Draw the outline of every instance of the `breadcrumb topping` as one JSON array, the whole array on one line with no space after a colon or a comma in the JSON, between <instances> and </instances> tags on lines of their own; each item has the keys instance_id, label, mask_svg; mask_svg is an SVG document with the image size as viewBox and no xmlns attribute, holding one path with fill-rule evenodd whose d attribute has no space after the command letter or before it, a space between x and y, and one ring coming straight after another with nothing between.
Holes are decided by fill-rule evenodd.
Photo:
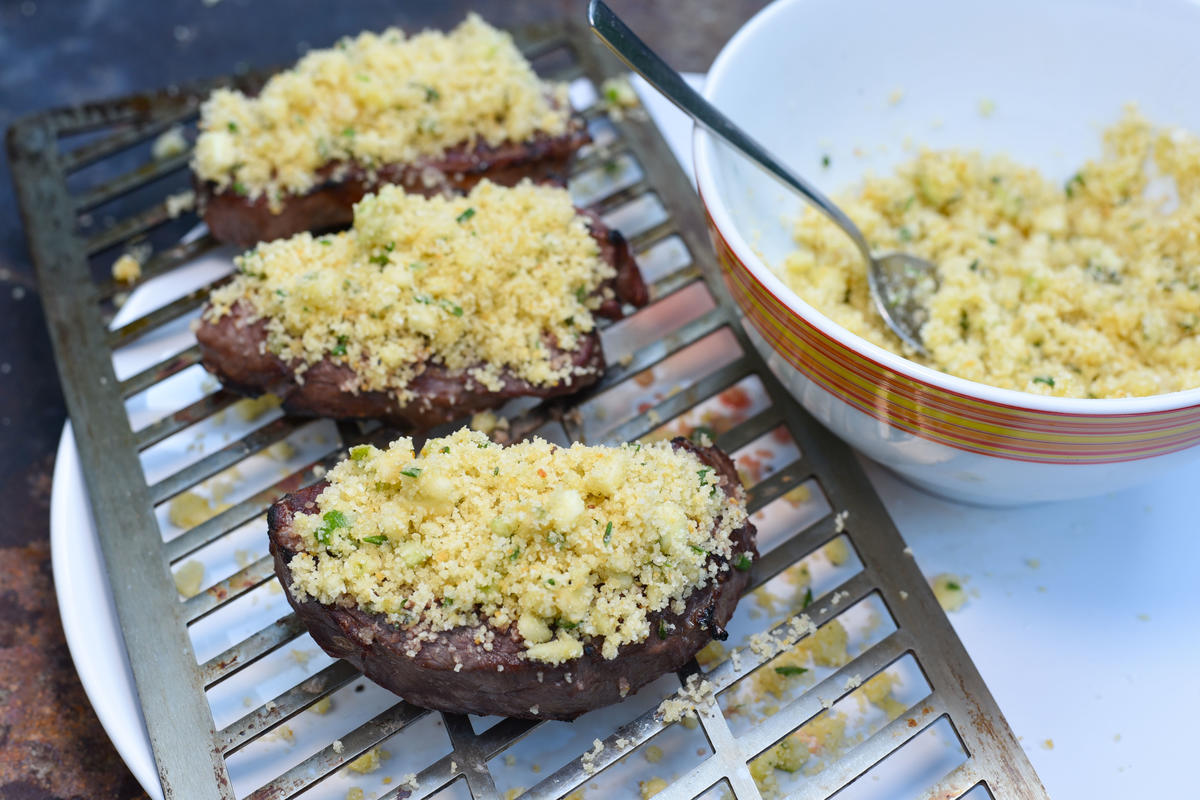
<instances>
[{"instance_id":1,"label":"breadcrumb topping","mask_svg":"<svg viewBox=\"0 0 1200 800\"><path fill-rule=\"evenodd\" d=\"M254 98L230 89L216 89L202 107L192 168L202 180L214 182L218 191L230 190L254 200L265 194L276 211L283 194L305 193L319 182L317 172L329 164L374 166L414 162L423 157L436 157L453 146L525 141L538 133L558 136L566 130L569 113L565 85L540 81L507 34L492 27L474 13L451 32L426 31L410 37L395 28L343 38L335 47L310 51L293 68L272 76Z\"/></svg>"},{"instance_id":2,"label":"breadcrumb topping","mask_svg":"<svg viewBox=\"0 0 1200 800\"><path fill-rule=\"evenodd\" d=\"M947 373L1000 387L1041 394L1083 398L1133 397L1200 387L1200 188L1200 137L1182 131L1154 127L1131 108L1104 136L1105 153L1062 184L1054 184L1032 168L974 153L925 151L890 177L869 179L838 201L878 252L904 250L938 265L940 285L932 298L922 336L931 356L925 363ZM879 345L920 361L884 325L872 305L860 254L842 232L817 213L808 211L795 224L796 251L780 266L781 277L808 302L851 331Z\"/></svg>"},{"instance_id":3,"label":"breadcrumb topping","mask_svg":"<svg viewBox=\"0 0 1200 800\"><path fill-rule=\"evenodd\" d=\"M651 630L648 614L681 606L687 595L716 578L734 556L730 535L747 519L740 490L731 498L719 486L716 474L691 452L674 450L667 442L616 447L556 446L539 439L500 448L479 432L463 429L449 436L429 440L418 454L409 438L398 439L385 451L363 444L331 472L313 514L296 514L293 525L305 548L289 562L296 595L329 604L349 600L397 625L432 632L485 624L502 631L515 624L528 659L555 664L581 656L585 639L594 643L606 660L616 656L619 646L664 633Z\"/></svg>"},{"instance_id":4,"label":"breadcrumb topping","mask_svg":"<svg viewBox=\"0 0 1200 800\"><path fill-rule=\"evenodd\" d=\"M352 368L358 380L346 389L391 391L402 401L413 395L405 388L427 361L437 361L452 369L469 369L471 377L494 392L502 388L505 369L535 385L554 385L593 367L574 365L569 353L595 325L592 310L600 304L599 284L615 275L564 189L523 182L515 187L502 187L484 180L465 197L421 197L388 185L356 204L353 230L319 237L306 233L264 244L237 259L239 274L228 284L213 291L205 318L216 322L241 300L266 322L269 351L304 368L327 357Z\"/></svg>"}]
</instances>

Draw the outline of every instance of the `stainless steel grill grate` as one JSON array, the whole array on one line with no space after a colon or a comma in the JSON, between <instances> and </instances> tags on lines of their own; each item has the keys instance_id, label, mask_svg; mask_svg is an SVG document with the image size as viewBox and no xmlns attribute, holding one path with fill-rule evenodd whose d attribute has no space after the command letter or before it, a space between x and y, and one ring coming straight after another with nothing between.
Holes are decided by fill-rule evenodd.
<instances>
[{"instance_id":1,"label":"stainless steel grill grate","mask_svg":"<svg viewBox=\"0 0 1200 800\"><path fill-rule=\"evenodd\" d=\"M266 551L191 598L179 597L171 568L258 519L275 498L314 481L353 441L387 441L390 432L371 425L342 424L318 457L285 477L268 481L207 520L164 540L156 507L294 434L308 421L277 417L153 480L147 480L146 453L234 405L236 397L218 387L135 429L125 402L194 368L199 358L194 344L119 378L112 353L182 322L203 303L209 287L204 285L113 329L109 324L120 286L101 274L120 248L145 235L167 244L145 265L142 282L172 274L218 245L206 234L181 240L164 198L184 184L187 154L151 161L148 142L170 126L193 119L208 86L43 113L21 121L8 134L14 174L115 601L166 796L233 798L229 761L321 700L360 678L345 662L332 663L220 727L206 693L305 634L294 615L285 615L199 663L189 629L229 609L273 580ZM747 730L735 730L724 697L772 657L746 647L702 674L714 691L697 709L707 752L659 796L676 799L723 791L742 799L761 797L747 764L868 678L906 658L914 661L929 691L816 773L785 790L800 798L830 797L937 723L948 723L966 755L959 764L930 778L929 796L954 798L982 785L996 798L1041 798L1045 792L849 449L816 424L787 396L749 346L710 252L699 202L654 125L637 115L607 122L593 89L621 71L616 61L580 28L533 30L522 41L532 62L552 77L580 80L593 88L585 115L597 129L597 143L573 167L572 192L606 214L633 219L635 250L673 252L653 280L653 306L634 320L675 302L685 318L665 335L625 336L631 342L599 384L567 403L541 404L514 416L512 436L540 433L599 443L635 439L731 388L754 382L765 401L718 435L721 447L735 452L781 429L794 444L790 461L749 488L750 506L758 512L800 486L812 486L825 505L777 538L754 567L754 587L761 587L842 534L861 567L819 594L805 612L818 627L872 597L895 627ZM488 727L396 702L335 741L323 740L311 753L248 793L253 798L290 797L307 790L383 740L441 716L450 750L417 769L415 796L426 797L463 782L473 798L498 798L496 758L537 731L538 723L507 718ZM582 749L521 796L562 798L667 728L653 707L610 723L586 758ZM606 396L722 331L733 354L680 379L682 390L653 394L633 414L613 420L596 411ZM780 648L806 636L786 622L756 623L751 612L746 633L760 633L772 624ZM89 226L111 202L146 197L142 210ZM395 785L383 797L403 797L412 787ZM88 171L117 176L87 185ZM853 509L846 531L834 510ZM72 146L65 140L84 134L88 141ZM694 662L678 679L702 669Z\"/></svg>"}]
</instances>

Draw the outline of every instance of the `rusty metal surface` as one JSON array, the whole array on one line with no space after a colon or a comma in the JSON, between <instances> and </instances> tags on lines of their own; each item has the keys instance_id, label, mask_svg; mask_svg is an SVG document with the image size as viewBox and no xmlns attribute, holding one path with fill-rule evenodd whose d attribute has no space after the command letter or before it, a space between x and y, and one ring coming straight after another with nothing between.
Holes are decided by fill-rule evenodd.
<instances>
[{"instance_id":1,"label":"rusty metal surface","mask_svg":"<svg viewBox=\"0 0 1200 800\"><path fill-rule=\"evenodd\" d=\"M193 114L204 85L181 93L113 102L38 115L13 126L9 140L17 185L50 326L114 595L165 792L169 797L232 798L225 759L354 677L342 663L326 670L317 694L295 686L218 732L203 692L304 633L294 616L286 617L198 664L187 627L269 579L269 565L256 562L186 602L178 599L169 566L260 513L278 495L311 482L339 455L334 452L164 544L152 507L281 439L297 427L296 420L277 420L150 485L143 479L138 452L225 408L232 399L220 389L144 430L132 431L122 400L196 363L194 348L118 382L111 366L111 348L166 323L203 301L204 291L194 293L110 334L101 308L119 287L93 278L87 255L107 251L168 222L160 201L85 238L76 232L79 213L183 166L184 159L141 166L102 185L71 193L67 174L152 137L164 125ZM638 248L678 235L692 261L654 284L656 301L703 280L717 308L613 365L603 382L577 399L538 406L513 422L515 430L529 431L556 420L571 439L589 438L573 409L715 331L728 331L743 351L738 358L650 405L604 434L598 441L633 440L752 374L764 385L772 405L717 437L723 448L736 449L782 423L799 446L802 457L750 488L751 507L759 508L815 477L834 509L854 508L854 523L846 532L863 569L834 590L849 602L870 596L881 598L898 629L789 705L751 734L735 737L715 700L699 708L699 722L715 752L669 788L664 797L692 797L725 779L737 798L760 797L747 762L822 710L818 696L847 696L846 677L861 672L868 677L907 653L916 657L933 691L829 767L822 785L844 786L940 719L949 719L969 756L966 763L941 779L938 796L956 797L982 782L996 799L1044 797L1044 791L850 450L809 418L774 380L745 337L711 254L698 201L656 128L634 116L615 123L618 137L608 153L628 153L641 166L642 178L596 203L608 212L653 190L667 207L669 217L632 238ZM508 720L477 734L465 718L441 714L453 751L418 772L419 796L429 795L461 777L475 798L500 797L487 762L538 727L532 721ZM252 797L289 797L311 786L387 737L429 715L401 701L257 789ZM648 711L611 732L594 760L574 759L528 790L529 797L562 797L666 727L657 715ZM530 30L524 42L545 53L564 47L575 54L560 74L588 76L595 85L621 71L615 60L580 28ZM755 565L752 584L760 586L843 531L830 514L794 533ZM165 274L213 244L206 238L159 253L145 277ZM746 654L739 665L727 660L705 675L720 690L750 673L767 659ZM59 137L87 130L104 134L78 149L62 153ZM817 626L837 616L839 608L820 599L809 615ZM343 425L343 441L387 436L366 426ZM803 635L777 630L786 646ZM810 787L799 796L827 796L830 792ZM396 786L387 797L405 796Z\"/></svg>"}]
</instances>

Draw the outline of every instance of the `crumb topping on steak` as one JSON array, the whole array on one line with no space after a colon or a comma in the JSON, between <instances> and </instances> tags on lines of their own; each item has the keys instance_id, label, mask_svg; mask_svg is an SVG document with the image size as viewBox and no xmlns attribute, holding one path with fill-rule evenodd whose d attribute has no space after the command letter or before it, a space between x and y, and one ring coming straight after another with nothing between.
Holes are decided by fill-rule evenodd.
<instances>
[{"instance_id":1,"label":"crumb topping on steak","mask_svg":"<svg viewBox=\"0 0 1200 800\"><path fill-rule=\"evenodd\" d=\"M655 613L684 613L688 597L732 569L746 570L752 557L731 538L747 521L741 492L689 450L664 442L616 447L556 446L539 439L500 448L479 432L463 429L450 436L429 440L417 454L409 438L398 439L385 451L363 444L329 473L325 486L310 508L292 515L291 528L298 550L287 565L295 597L337 605L352 604L402 628L435 634L464 626L515 629L527 660L554 665L580 657L587 642L607 660L617 656L622 646L669 634L668 622L653 623Z\"/></svg>"},{"instance_id":2,"label":"crumb topping on steak","mask_svg":"<svg viewBox=\"0 0 1200 800\"><path fill-rule=\"evenodd\" d=\"M611 285L619 272L604 256L586 218L573 207L566 190L524 182L512 189L483 181L465 197L421 197L388 185L356 205L353 230L317 237L307 233L261 245L237 259L239 271L232 282L213 291L203 321L212 324L233 313L243 325L264 322L267 352L297 366L298 375L324 360L350 369L348 391L388 391L404 402L414 397L411 385L431 360L451 370L467 371L475 382L494 393L502 390L508 375L537 386L555 386L593 368L570 356L595 328L594 314L609 314L621 287Z\"/></svg>"},{"instance_id":3,"label":"crumb topping on steak","mask_svg":"<svg viewBox=\"0 0 1200 800\"><path fill-rule=\"evenodd\" d=\"M293 68L274 75L254 97L229 89L216 89L203 106L193 168L200 180L212 182L218 192L230 191L252 200L265 196L275 212L281 211L284 196L306 193L320 181L320 169L328 164L361 165L366 169L438 156L452 148L526 141L540 135L559 136L566 131L570 112L565 85L541 81L506 33L493 28L473 13L452 32L426 31L411 37L396 29L344 38L335 47L310 51Z\"/></svg>"}]
</instances>

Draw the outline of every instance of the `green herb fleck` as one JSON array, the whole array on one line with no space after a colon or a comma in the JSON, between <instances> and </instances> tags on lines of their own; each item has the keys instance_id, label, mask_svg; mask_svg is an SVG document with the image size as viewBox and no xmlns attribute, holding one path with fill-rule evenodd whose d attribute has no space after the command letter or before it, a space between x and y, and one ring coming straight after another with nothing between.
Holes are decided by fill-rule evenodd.
<instances>
[{"instance_id":1,"label":"green herb fleck","mask_svg":"<svg viewBox=\"0 0 1200 800\"><path fill-rule=\"evenodd\" d=\"M715 441L717 434L712 428L705 426L696 426L689 435L689 439L698 444L705 438L711 441Z\"/></svg>"},{"instance_id":2,"label":"green herb fleck","mask_svg":"<svg viewBox=\"0 0 1200 800\"><path fill-rule=\"evenodd\" d=\"M961 591L961 586L957 583L953 581L945 581L945 588L951 591Z\"/></svg>"},{"instance_id":3,"label":"green herb fleck","mask_svg":"<svg viewBox=\"0 0 1200 800\"><path fill-rule=\"evenodd\" d=\"M548 585L552 586L556 586L556 582L554 578L548 578L546 581Z\"/></svg>"},{"instance_id":4,"label":"green herb fleck","mask_svg":"<svg viewBox=\"0 0 1200 800\"><path fill-rule=\"evenodd\" d=\"M670 632L665 619L660 618L658 624L658 632L659 638L664 640L668 637Z\"/></svg>"},{"instance_id":5,"label":"green herb fleck","mask_svg":"<svg viewBox=\"0 0 1200 800\"><path fill-rule=\"evenodd\" d=\"M497 477L500 473L500 470L498 466L493 468L493 475Z\"/></svg>"},{"instance_id":6,"label":"green herb fleck","mask_svg":"<svg viewBox=\"0 0 1200 800\"><path fill-rule=\"evenodd\" d=\"M751 557L746 553L744 552L739 554L733 562L734 568L740 571L746 571L750 569L753 563Z\"/></svg>"},{"instance_id":7,"label":"green herb fleck","mask_svg":"<svg viewBox=\"0 0 1200 800\"><path fill-rule=\"evenodd\" d=\"M773 669L778 674L785 676L797 676L805 673L809 670L803 667L793 666L780 666Z\"/></svg>"},{"instance_id":8,"label":"green herb fleck","mask_svg":"<svg viewBox=\"0 0 1200 800\"><path fill-rule=\"evenodd\" d=\"M355 461L361 461L367 458L373 449L371 445L364 444L352 447L349 451L350 458Z\"/></svg>"},{"instance_id":9,"label":"green herb fleck","mask_svg":"<svg viewBox=\"0 0 1200 800\"><path fill-rule=\"evenodd\" d=\"M337 345L331 350L331 354L340 356L346 354L349 337L345 335L339 335L337 338Z\"/></svg>"},{"instance_id":10,"label":"green herb fleck","mask_svg":"<svg viewBox=\"0 0 1200 800\"><path fill-rule=\"evenodd\" d=\"M400 474L409 477L415 478L419 477L422 471L420 468L410 467L400 471Z\"/></svg>"},{"instance_id":11,"label":"green herb fleck","mask_svg":"<svg viewBox=\"0 0 1200 800\"><path fill-rule=\"evenodd\" d=\"M452 597L444 597L441 602L441 606L452 606L454 601Z\"/></svg>"},{"instance_id":12,"label":"green herb fleck","mask_svg":"<svg viewBox=\"0 0 1200 800\"><path fill-rule=\"evenodd\" d=\"M712 472L712 469L707 467L699 470L697 472L701 486L708 484L706 478L708 473Z\"/></svg>"},{"instance_id":13,"label":"green herb fleck","mask_svg":"<svg viewBox=\"0 0 1200 800\"><path fill-rule=\"evenodd\" d=\"M338 510L331 510L323 515L324 524L315 531L315 537L320 544L328 544L334 530L351 527L344 513Z\"/></svg>"},{"instance_id":14,"label":"green herb fleck","mask_svg":"<svg viewBox=\"0 0 1200 800\"><path fill-rule=\"evenodd\" d=\"M385 535L373 535L371 536L363 537L360 541L377 545L381 545L387 543L388 539Z\"/></svg>"},{"instance_id":15,"label":"green herb fleck","mask_svg":"<svg viewBox=\"0 0 1200 800\"><path fill-rule=\"evenodd\" d=\"M1048 376L1037 376L1033 378L1033 383L1041 383L1046 385L1052 388L1055 386L1055 378Z\"/></svg>"},{"instance_id":16,"label":"green herb fleck","mask_svg":"<svg viewBox=\"0 0 1200 800\"><path fill-rule=\"evenodd\" d=\"M353 137L356 135L355 128L349 127L343 130L342 135L346 137Z\"/></svg>"},{"instance_id":17,"label":"green herb fleck","mask_svg":"<svg viewBox=\"0 0 1200 800\"><path fill-rule=\"evenodd\" d=\"M802 603L802 610L808 608L812 604L813 600L813 595L811 587L808 587L803 598Z\"/></svg>"},{"instance_id":18,"label":"green herb fleck","mask_svg":"<svg viewBox=\"0 0 1200 800\"><path fill-rule=\"evenodd\" d=\"M440 94L433 86L423 86L426 102L434 102L440 99Z\"/></svg>"},{"instance_id":19,"label":"green herb fleck","mask_svg":"<svg viewBox=\"0 0 1200 800\"><path fill-rule=\"evenodd\" d=\"M463 223L471 219L476 213L474 207L469 207L456 217L456 222Z\"/></svg>"},{"instance_id":20,"label":"green herb fleck","mask_svg":"<svg viewBox=\"0 0 1200 800\"><path fill-rule=\"evenodd\" d=\"M233 121L228 121L227 126L229 132L234 133L238 133L239 129L237 123Z\"/></svg>"},{"instance_id":21,"label":"green herb fleck","mask_svg":"<svg viewBox=\"0 0 1200 800\"><path fill-rule=\"evenodd\" d=\"M906 200L903 206L903 211L906 212L912 207L915 201L915 195L910 195Z\"/></svg>"},{"instance_id":22,"label":"green herb fleck","mask_svg":"<svg viewBox=\"0 0 1200 800\"><path fill-rule=\"evenodd\" d=\"M582 304L586 301L588 294L587 290L585 286L580 286L575 289L575 296L577 301Z\"/></svg>"},{"instance_id":23,"label":"green herb fleck","mask_svg":"<svg viewBox=\"0 0 1200 800\"><path fill-rule=\"evenodd\" d=\"M437 302L444 310L456 317L460 317L464 314L462 307L449 300L442 299Z\"/></svg>"},{"instance_id":24,"label":"green herb fleck","mask_svg":"<svg viewBox=\"0 0 1200 800\"><path fill-rule=\"evenodd\" d=\"M996 237L989 234L986 238L990 245L996 245L998 241Z\"/></svg>"},{"instance_id":25,"label":"green herb fleck","mask_svg":"<svg viewBox=\"0 0 1200 800\"><path fill-rule=\"evenodd\" d=\"M556 626L569 630L578 627L579 623L573 621L560 619L556 622Z\"/></svg>"},{"instance_id":26,"label":"green herb fleck","mask_svg":"<svg viewBox=\"0 0 1200 800\"><path fill-rule=\"evenodd\" d=\"M378 254L373 256L368 260L372 263L382 266L386 266L389 262L389 257L385 254Z\"/></svg>"},{"instance_id":27,"label":"green herb fleck","mask_svg":"<svg viewBox=\"0 0 1200 800\"><path fill-rule=\"evenodd\" d=\"M980 264L980 259L974 259L969 266L969 271L977 272Z\"/></svg>"},{"instance_id":28,"label":"green herb fleck","mask_svg":"<svg viewBox=\"0 0 1200 800\"><path fill-rule=\"evenodd\" d=\"M327 238L322 238L317 240L319 244L326 246L331 246L333 241Z\"/></svg>"},{"instance_id":29,"label":"green herb fleck","mask_svg":"<svg viewBox=\"0 0 1200 800\"><path fill-rule=\"evenodd\" d=\"M828 154L824 154L821 158L821 166L824 168L829 168L831 164L831 158Z\"/></svg>"},{"instance_id":30,"label":"green herb fleck","mask_svg":"<svg viewBox=\"0 0 1200 800\"><path fill-rule=\"evenodd\" d=\"M911 241L913 237L912 233L908 227L901 227L898 232L898 236L900 240L906 242Z\"/></svg>"},{"instance_id":31,"label":"green herb fleck","mask_svg":"<svg viewBox=\"0 0 1200 800\"><path fill-rule=\"evenodd\" d=\"M233 183L232 188L235 194L241 196L245 196L248 194L248 190L244 183L238 181Z\"/></svg>"},{"instance_id":32,"label":"green herb fleck","mask_svg":"<svg viewBox=\"0 0 1200 800\"><path fill-rule=\"evenodd\" d=\"M516 561L520 554L520 548L518 545L514 550L509 556L509 561Z\"/></svg>"},{"instance_id":33,"label":"green herb fleck","mask_svg":"<svg viewBox=\"0 0 1200 800\"><path fill-rule=\"evenodd\" d=\"M1081 188L1085 186L1085 181L1081 173L1077 171L1066 183L1065 188L1065 192L1068 198L1073 198L1074 196L1076 184Z\"/></svg>"},{"instance_id":34,"label":"green herb fleck","mask_svg":"<svg viewBox=\"0 0 1200 800\"><path fill-rule=\"evenodd\" d=\"M276 295L282 298L287 297L287 291L280 289L275 290Z\"/></svg>"},{"instance_id":35,"label":"green herb fleck","mask_svg":"<svg viewBox=\"0 0 1200 800\"><path fill-rule=\"evenodd\" d=\"M613 524L610 520L606 526L605 531L603 537L603 542L606 546L610 543L613 529Z\"/></svg>"},{"instance_id":36,"label":"green herb fleck","mask_svg":"<svg viewBox=\"0 0 1200 800\"><path fill-rule=\"evenodd\" d=\"M690 545L691 549L695 552L701 555L707 556L709 554L707 550L695 545Z\"/></svg>"}]
</instances>

